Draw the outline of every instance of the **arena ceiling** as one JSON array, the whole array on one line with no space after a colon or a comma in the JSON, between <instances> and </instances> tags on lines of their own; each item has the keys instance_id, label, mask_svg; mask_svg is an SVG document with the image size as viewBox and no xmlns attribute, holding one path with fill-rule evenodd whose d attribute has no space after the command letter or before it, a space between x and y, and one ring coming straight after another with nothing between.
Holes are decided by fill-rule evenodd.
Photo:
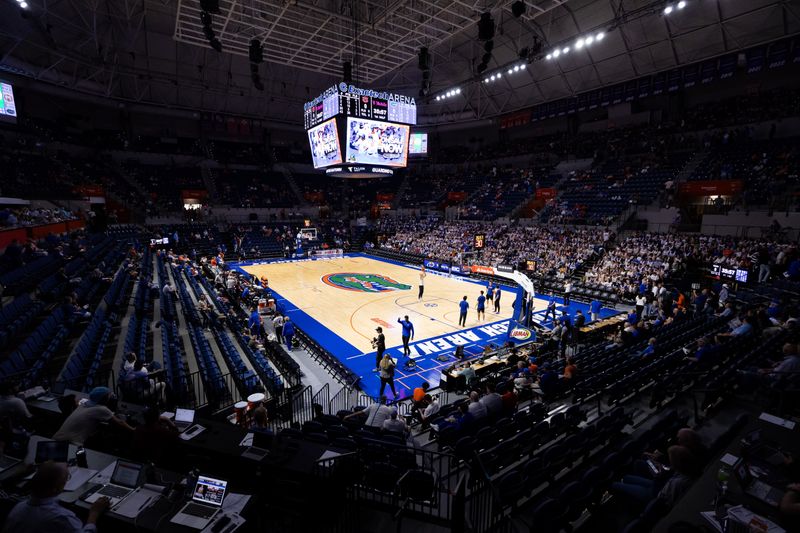
<instances>
[{"instance_id":1,"label":"arena ceiling","mask_svg":"<svg viewBox=\"0 0 800 533\"><path fill-rule=\"evenodd\" d=\"M19 9L18 0L0 1L0 77L4 71L83 92L131 102L249 116L290 124L302 124L302 104L341 79L342 61L352 60L357 85L418 96L422 78L416 62L419 48L427 45L432 53L432 96L459 87L459 95L438 102L430 97L420 102L421 123L460 122L492 117L518 109L800 33L800 0L687 0L684 8L665 15L665 5L677 6L678 0L528 0L522 18L512 16L511 1L427 0L219 0L220 12L212 15L212 27L223 48L221 53L210 48L200 21L200 0L27 0L28 10ZM497 23L493 54L486 75L518 63L520 48L534 48L534 36L543 46L523 71L486 84L476 70L484 51L477 37L477 20L488 9ZM247 45L254 37L264 44L265 63L259 66L264 92L252 87ZM604 32L604 41L575 50L576 38ZM544 59L549 51L571 47L557 59Z\"/></svg>"}]
</instances>

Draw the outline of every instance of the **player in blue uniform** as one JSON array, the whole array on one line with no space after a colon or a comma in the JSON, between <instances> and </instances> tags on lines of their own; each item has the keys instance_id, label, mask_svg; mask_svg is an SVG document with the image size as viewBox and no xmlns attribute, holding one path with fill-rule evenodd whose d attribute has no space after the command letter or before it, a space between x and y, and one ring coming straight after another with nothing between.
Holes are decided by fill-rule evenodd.
<instances>
[{"instance_id":1,"label":"player in blue uniform","mask_svg":"<svg viewBox=\"0 0 800 533\"><path fill-rule=\"evenodd\" d=\"M599 317L599 313L602 307L601 302L595 299L590 302L590 313L591 321L596 321Z\"/></svg>"},{"instance_id":2,"label":"player in blue uniform","mask_svg":"<svg viewBox=\"0 0 800 533\"><path fill-rule=\"evenodd\" d=\"M486 300L489 302L493 302L495 289L492 284L492 282L489 282L487 287L486 296Z\"/></svg>"},{"instance_id":3,"label":"player in blue uniform","mask_svg":"<svg viewBox=\"0 0 800 533\"><path fill-rule=\"evenodd\" d=\"M402 338L404 355L407 357L410 356L410 352L409 341L413 339L414 335L414 326L410 321L407 315L402 320L398 318L398 322L402 327Z\"/></svg>"},{"instance_id":4,"label":"player in blue uniform","mask_svg":"<svg viewBox=\"0 0 800 533\"><path fill-rule=\"evenodd\" d=\"M464 296L462 300L459 304L460 312L458 326L465 326L467 314L469 307L467 300L467 296Z\"/></svg>"},{"instance_id":5,"label":"player in blue uniform","mask_svg":"<svg viewBox=\"0 0 800 533\"><path fill-rule=\"evenodd\" d=\"M477 318L479 321L482 317L485 321L485 306L486 298L484 295L484 291L480 291L480 295L477 299Z\"/></svg>"}]
</instances>

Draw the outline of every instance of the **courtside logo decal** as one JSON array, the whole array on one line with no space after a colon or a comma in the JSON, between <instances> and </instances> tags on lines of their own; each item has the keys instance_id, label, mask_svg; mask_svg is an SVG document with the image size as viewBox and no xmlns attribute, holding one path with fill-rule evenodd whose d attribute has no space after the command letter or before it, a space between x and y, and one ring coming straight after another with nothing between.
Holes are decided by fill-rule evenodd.
<instances>
[{"instance_id":1,"label":"courtside logo decal","mask_svg":"<svg viewBox=\"0 0 800 533\"><path fill-rule=\"evenodd\" d=\"M330 286L352 291L375 293L404 290L410 290L412 286L400 283L386 276L374 274L352 273L335 273L326 275L321 278L322 282Z\"/></svg>"}]
</instances>

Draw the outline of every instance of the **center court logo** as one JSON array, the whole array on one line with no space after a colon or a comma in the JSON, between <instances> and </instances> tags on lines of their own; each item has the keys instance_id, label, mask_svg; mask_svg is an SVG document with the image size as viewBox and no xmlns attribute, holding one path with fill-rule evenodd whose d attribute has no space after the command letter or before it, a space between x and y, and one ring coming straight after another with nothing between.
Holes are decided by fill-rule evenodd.
<instances>
[{"instance_id":1,"label":"center court logo","mask_svg":"<svg viewBox=\"0 0 800 533\"><path fill-rule=\"evenodd\" d=\"M522 341L530 339L531 335L531 331L524 328L516 327L511 330L510 336L518 341Z\"/></svg>"},{"instance_id":2,"label":"center court logo","mask_svg":"<svg viewBox=\"0 0 800 533\"><path fill-rule=\"evenodd\" d=\"M336 273L326 275L322 277L322 282L330 286L346 290L361 292L376 293L403 290L410 290L411 286L400 283L386 276L374 274L348 273Z\"/></svg>"}]
</instances>

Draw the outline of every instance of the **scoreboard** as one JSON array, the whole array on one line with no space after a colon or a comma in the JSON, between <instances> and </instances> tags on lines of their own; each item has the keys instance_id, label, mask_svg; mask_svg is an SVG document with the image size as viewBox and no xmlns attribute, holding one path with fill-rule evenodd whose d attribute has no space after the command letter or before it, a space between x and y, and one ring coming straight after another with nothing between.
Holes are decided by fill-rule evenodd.
<instances>
[{"instance_id":1,"label":"scoreboard","mask_svg":"<svg viewBox=\"0 0 800 533\"><path fill-rule=\"evenodd\" d=\"M416 102L413 97L359 88L345 83L331 87L318 97L304 105L304 129L310 129L337 115L404 124L415 125L417 118Z\"/></svg>"}]
</instances>

